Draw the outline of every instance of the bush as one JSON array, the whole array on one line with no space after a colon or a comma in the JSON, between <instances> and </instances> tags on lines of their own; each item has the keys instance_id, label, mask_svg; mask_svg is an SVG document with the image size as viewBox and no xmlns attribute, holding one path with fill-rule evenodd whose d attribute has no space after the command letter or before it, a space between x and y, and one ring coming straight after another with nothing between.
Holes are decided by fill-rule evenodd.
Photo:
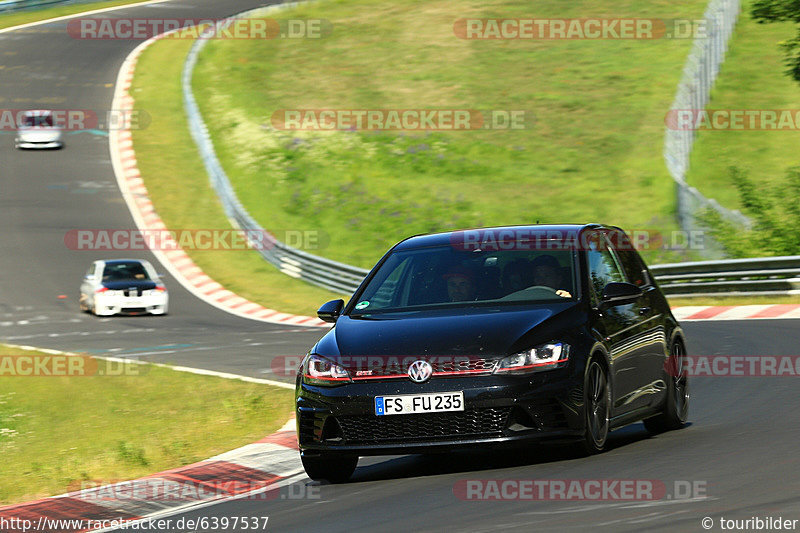
<instances>
[{"instance_id":1,"label":"bush","mask_svg":"<svg viewBox=\"0 0 800 533\"><path fill-rule=\"evenodd\" d=\"M743 171L737 167L730 167L729 172L741 200L744 213L753 220L752 228L744 229L734 225L720 216L718 212L708 209L699 216L700 220L709 227L712 237L722 244L732 257L775 256L800 254L800 165L787 169L784 179L768 184L757 184Z\"/></svg>"}]
</instances>

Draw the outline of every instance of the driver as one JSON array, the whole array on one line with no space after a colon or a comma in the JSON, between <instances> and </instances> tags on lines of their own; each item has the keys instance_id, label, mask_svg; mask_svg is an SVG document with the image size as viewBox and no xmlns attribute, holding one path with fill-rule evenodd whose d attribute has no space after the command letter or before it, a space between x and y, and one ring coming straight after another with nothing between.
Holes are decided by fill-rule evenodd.
<instances>
[{"instance_id":1,"label":"driver","mask_svg":"<svg viewBox=\"0 0 800 533\"><path fill-rule=\"evenodd\" d=\"M553 289L557 295L566 298L571 298L571 294L562 288L563 284L563 276L560 264L556 258L551 255L544 254L537 257L532 263L533 273L534 285L547 287Z\"/></svg>"}]
</instances>

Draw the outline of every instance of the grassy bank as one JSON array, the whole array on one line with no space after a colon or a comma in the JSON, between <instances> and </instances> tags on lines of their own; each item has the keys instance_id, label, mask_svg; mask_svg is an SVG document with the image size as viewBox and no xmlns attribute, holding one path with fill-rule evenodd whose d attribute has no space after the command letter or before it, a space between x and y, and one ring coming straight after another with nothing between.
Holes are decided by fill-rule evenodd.
<instances>
[{"instance_id":1,"label":"grassy bank","mask_svg":"<svg viewBox=\"0 0 800 533\"><path fill-rule=\"evenodd\" d=\"M192 41L178 39L158 41L145 51L138 62L132 89L137 109L144 110L153 118L147 129L135 131L133 137L139 168L157 211L169 228L231 229L230 224L212 187L195 145L191 138L183 109L180 79L183 63ZM282 274L255 251L218 251L186 250L195 262L211 277L233 292L270 308L290 313L313 314L322 303L334 298L343 297Z\"/></svg>"},{"instance_id":2,"label":"grassy bank","mask_svg":"<svg viewBox=\"0 0 800 533\"><path fill-rule=\"evenodd\" d=\"M71 376L10 376L5 360L5 371L0 378L0 455L3 465L0 471L0 504L13 503L65 492L85 481L111 481L129 479L192 463L257 440L281 427L292 414L292 390L185 373L148 365L115 365L115 375ZM0 346L0 359L35 353Z\"/></svg>"},{"instance_id":3,"label":"grassy bank","mask_svg":"<svg viewBox=\"0 0 800 533\"><path fill-rule=\"evenodd\" d=\"M681 3L614 0L603 4L549 0L535 3L505 0L412 0L398 4L374 0L324 1L275 15L279 18L327 19L333 32L321 39L215 40L203 52L193 83L221 159L246 207L267 229L318 229L327 233L329 245L318 253L348 263L369 267L386 248L403 237L418 233L495 224L600 221L632 228L667 230L673 229L673 186L662 160L664 116L672 100L691 43L689 39L621 40L463 40L454 35L454 20L464 17L698 18L707 4L704 0ZM285 131L273 128L270 117L281 109L412 109L527 110L536 117L521 130L489 130L446 132L333 132ZM679 259L662 251L648 253L651 262Z\"/></svg>"}]
</instances>

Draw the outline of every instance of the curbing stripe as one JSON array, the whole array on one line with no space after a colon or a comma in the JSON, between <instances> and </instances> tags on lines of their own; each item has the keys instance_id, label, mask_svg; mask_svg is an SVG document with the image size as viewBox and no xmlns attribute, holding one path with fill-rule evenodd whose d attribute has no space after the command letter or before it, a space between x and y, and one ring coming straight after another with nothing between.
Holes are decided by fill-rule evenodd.
<instances>
[{"instance_id":1,"label":"curbing stripe","mask_svg":"<svg viewBox=\"0 0 800 533\"><path fill-rule=\"evenodd\" d=\"M199 289L208 284L211 280L176 243L172 238L164 239L166 247L182 252L179 254L169 254L162 250L150 250L181 285L194 295L208 304L239 317L265 322L310 327L330 327L328 324L316 317L297 316L272 310L240 297L234 298L235 294L225 290L220 286L213 291L207 292ZM147 189L142 180L132 143L132 131L127 128L123 130L113 130L109 132L109 147L113 166L119 187L138 229L142 232L167 229L156 212L148 196ZM134 106L134 98L129 92L134 75L135 67L142 52L153 43L174 32L166 32L147 40L139 45L128 55L118 73L112 108L121 111L132 111ZM233 303L242 305L248 303L258 307L263 313L242 312ZM222 297L213 297L221 288L224 292ZM176 255L181 258L180 262L175 260Z\"/></svg>"},{"instance_id":2,"label":"curbing stripe","mask_svg":"<svg viewBox=\"0 0 800 533\"><path fill-rule=\"evenodd\" d=\"M248 498L267 501L278 496L277 489L287 481L297 477L303 470L297 449L294 432L283 429L295 423L292 418L282 429L260 441L200 462L147 476L139 479L89 488L35 501L0 508L0 517L6 520L23 519L39 525L45 520L70 520L83 521L118 520L128 524L157 516L173 514L192 508L214 504L225 500ZM57 529L51 527L40 531L75 533L91 530L78 527L64 527ZM15 529L4 529L3 532L16 533Z\"/></svg>"},{"instance_id":3,"label":"curbing stripe","mask_svg":"<svg viewBox=\"0 0 800 533\"><path fill-rule=\"evenodd\" d=\"M678 321L724 320L778 319L800 319L800 304L774 304L772 305L715 306L692 306L676 307L671 310Z\"/></svg>"}]
</instances>

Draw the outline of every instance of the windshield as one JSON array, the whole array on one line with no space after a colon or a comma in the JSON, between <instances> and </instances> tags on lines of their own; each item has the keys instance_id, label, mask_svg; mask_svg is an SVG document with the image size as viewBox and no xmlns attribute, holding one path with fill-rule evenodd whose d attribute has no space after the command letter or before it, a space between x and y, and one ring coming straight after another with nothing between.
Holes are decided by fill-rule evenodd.
<instances>
[{"instance_id":1,"label":"windshield","mask_svg":"<svg viewBox=\"0 0 800 533\"><path fill-rule=\"evenodd\" d=\"M124 281L135 280L140 281L149 280L150 278L146 270L142 264L138 262L125 262L123 263L118 263L106 264L103 271L103 281Z\"/></svg>"},{"instance_id":2,"label":"windshield","mask_svg":"<svg viewBox=\"0 0 800 533\"><path fill-rule=\"evenodd\" d=\"M383 264L359 296L350 314L361 315L435 307L456 307L512 303L531 303L561 301L575 298L576 293L574 252L569 250L548 250L466 251L444 246L394 252Z\"/></svg>"},{"instance_id":3,"label":"windshield","mask_svg":"<svg viewBox=\"0 0 800 533\"><path fill-rule=\"evenodd\" d=\"M23 127L29 128L38 127L53 127L54 125L53 119L51 115L26 115L23 120Z\"/></svg>"}]
</instances>

